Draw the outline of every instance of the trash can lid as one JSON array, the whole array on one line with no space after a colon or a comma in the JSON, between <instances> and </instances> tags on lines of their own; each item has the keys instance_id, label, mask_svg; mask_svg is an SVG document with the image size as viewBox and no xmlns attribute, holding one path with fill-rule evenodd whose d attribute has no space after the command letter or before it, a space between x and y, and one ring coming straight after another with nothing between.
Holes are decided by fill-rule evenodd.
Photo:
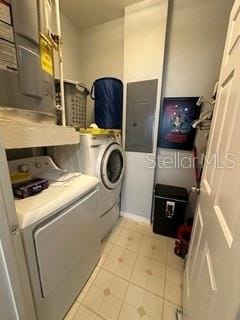
<instances>
[{"instance_id":1,"label":"trash can lid","mask_svg":"<svg viewBox=\"0 0 240 320\"><path fill-rule=\"evenodd\" d=\"M181 187L172 186L160 184L156 184L155 189L155 195L158 196L169 199L175 199L184 201L188 201L188 193L186 189Z\"/></svg>"}]
</instances>

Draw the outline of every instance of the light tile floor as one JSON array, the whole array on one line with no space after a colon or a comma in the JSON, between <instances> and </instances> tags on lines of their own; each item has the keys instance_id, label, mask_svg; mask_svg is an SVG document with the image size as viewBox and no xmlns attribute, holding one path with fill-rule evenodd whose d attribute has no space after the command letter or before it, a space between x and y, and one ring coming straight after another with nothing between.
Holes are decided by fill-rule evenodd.
<instances>
[{"instance_id":1,"label":"light tile floor","mask_svg":"<svg viewBox=\"0 0 240 320\"><path fill-rule=\"evenodd\" d=\"M175 240L170 238L164 237L153 233L150 226L146 224L127 219L121 218L110 234L105 240L102 245L102 253L98 264L87 283L65 318L65 320L176 320L175 313L176 309L181 307L182 293L183 260L174 254L174 246Z\"/></svg>"}]
</instances>

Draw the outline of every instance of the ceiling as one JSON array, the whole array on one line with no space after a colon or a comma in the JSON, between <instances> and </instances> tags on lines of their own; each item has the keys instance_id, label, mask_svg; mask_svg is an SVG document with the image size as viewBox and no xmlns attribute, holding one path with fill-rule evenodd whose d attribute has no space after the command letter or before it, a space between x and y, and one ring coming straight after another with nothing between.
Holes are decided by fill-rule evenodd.
<instances>
[{"instance_id":1,"label":"ceiling","mask_svg":"<svg viewBox=\"0 0 240 320\"><path fill-rule=\"evenodd\" d=\"M100 24L122 17L124 14L124 7L128 6L142 0L60 0L61 10L66 17L72 22L80 29L84 29Z\"/></svg>"}]
</instances>

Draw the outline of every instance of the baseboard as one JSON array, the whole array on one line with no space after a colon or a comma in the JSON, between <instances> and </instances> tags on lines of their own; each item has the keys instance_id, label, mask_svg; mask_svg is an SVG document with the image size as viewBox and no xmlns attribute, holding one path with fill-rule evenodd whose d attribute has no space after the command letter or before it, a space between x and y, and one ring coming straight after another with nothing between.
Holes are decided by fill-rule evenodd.
<instances>
[{"instance_id":1,"label":"baseboard","mask_svg":"<svg viewBox=\"0 0 240 320\"><path fill-rule=\"evenodd\" d=\"M150 219L145 218L137 215L121 211L120 214L120 216L131 219L136 221L145 223L150 225Z\"/></svg>"}]
</instances>

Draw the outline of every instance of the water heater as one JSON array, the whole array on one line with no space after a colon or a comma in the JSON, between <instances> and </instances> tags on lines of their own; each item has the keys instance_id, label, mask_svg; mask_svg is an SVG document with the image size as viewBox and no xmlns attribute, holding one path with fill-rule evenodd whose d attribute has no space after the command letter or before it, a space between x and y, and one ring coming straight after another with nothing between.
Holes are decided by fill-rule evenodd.
<instances>
[{"instance_id":1,"label":"water heater","mask_svg":"<svg viewBox=\"0 0 240 320\"><path fill-rule=\"evenodd\" d=\"M52 21L52 0L0 0L0 106L34 111L54 117L56 112L54 98L54 77L53 46L50 37L50 30Z\"/></svg>"}]
</instances>

